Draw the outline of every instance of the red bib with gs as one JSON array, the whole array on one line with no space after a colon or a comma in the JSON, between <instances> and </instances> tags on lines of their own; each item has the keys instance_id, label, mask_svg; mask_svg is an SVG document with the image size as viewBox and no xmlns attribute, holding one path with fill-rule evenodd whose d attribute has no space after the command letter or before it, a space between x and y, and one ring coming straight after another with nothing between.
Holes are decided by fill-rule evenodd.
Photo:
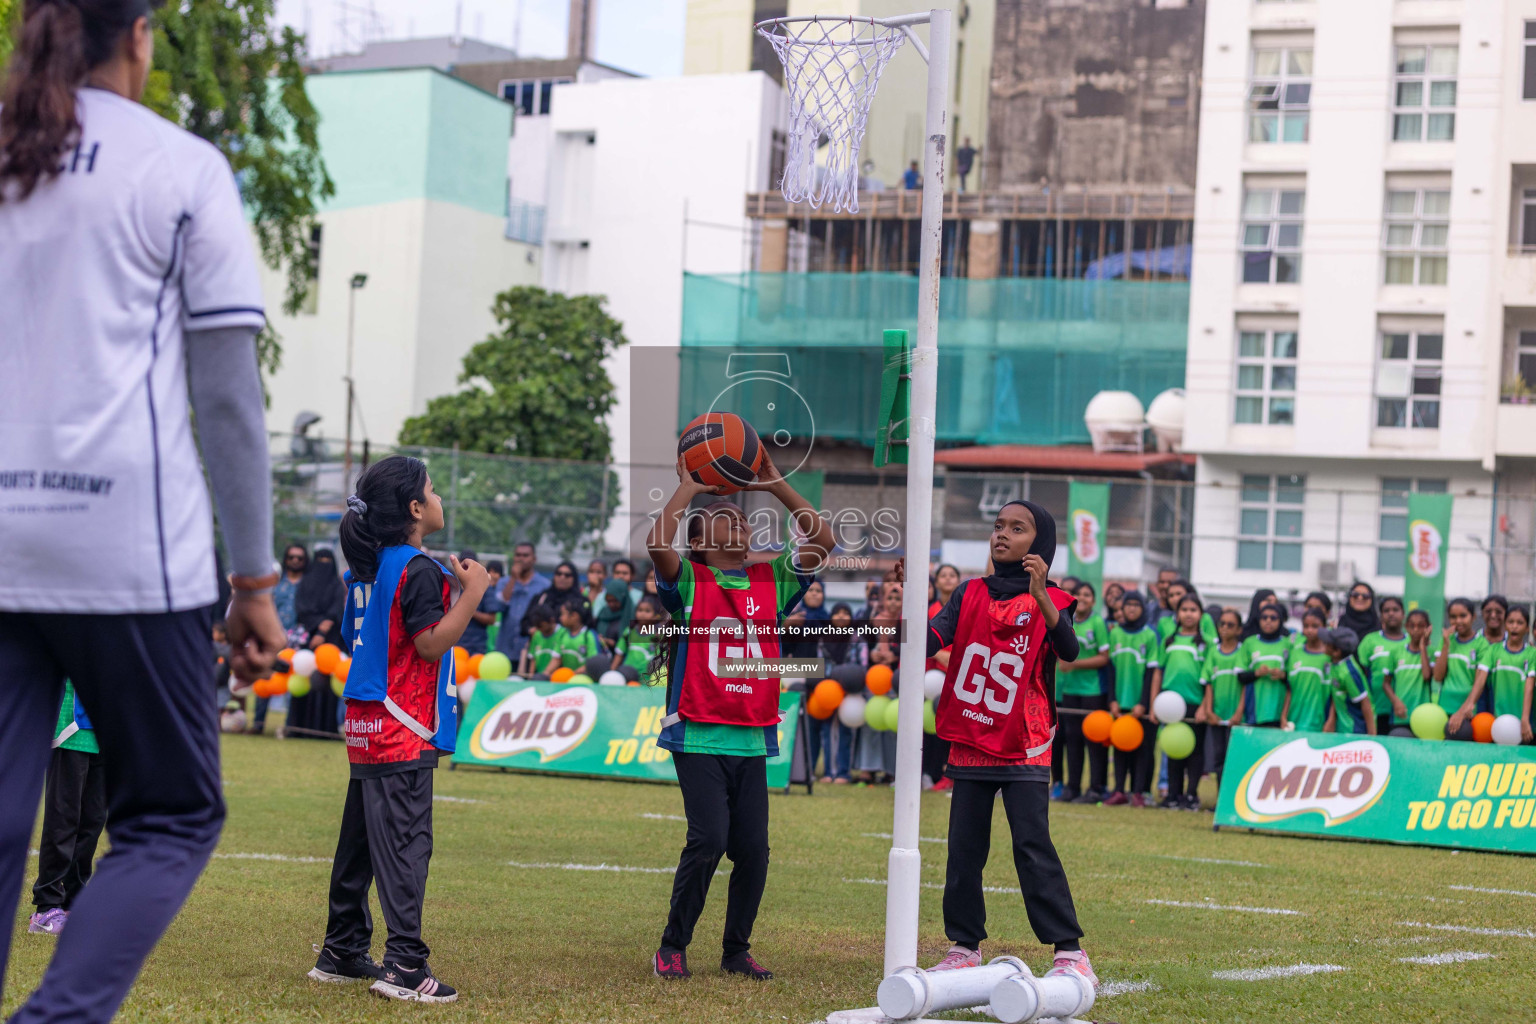
<instances>
[{"instance_id":1,"label":"red bib with gs","mask_svg":"<svg viewBox=\"0 0 1536 1024\"><path fill-rule=\"evenodd\" d=\"M1036 601L1028 592L1003 601L993 601L984 580L974 579L966 585L954 635L944 689L936 710L936 732L941 738L971 747L1003 760L1049 764L1056 721L1054 702L1044 683L1047 626ZM1047 592L1059 612L1069 606L1074 598L1053 586Z\"/></svg>"},{"instance_id":2,"label":"red bib with gs","mask_svg":"<svg viewBox=\"0 0 1536 1024\"><path fill-rule=\"evenodd\" d=\"M757 563L746 568L748 588L722 588L712 570L699 564L694 567L693 601L688 619L689 635L678 708L681 720L745 726L767 726L779 723L780 678L767 676L744 677L719 675L719 670L726 661L779 658L777 587L771 563Z\"/></svg>"}]
</instances>

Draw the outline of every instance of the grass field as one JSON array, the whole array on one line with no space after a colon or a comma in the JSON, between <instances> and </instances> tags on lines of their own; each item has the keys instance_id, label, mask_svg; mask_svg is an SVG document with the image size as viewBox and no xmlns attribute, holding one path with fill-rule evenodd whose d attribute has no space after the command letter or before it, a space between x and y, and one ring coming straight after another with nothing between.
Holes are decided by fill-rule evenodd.
<instances>
[{"instance_id":1,"label":"grass field","mask_svg":"<svg viewBox=\"0 0 1536 1024\"><path fill-rule=\"evenodd\" d=\"M424 928L436 973L464 993L454 1006L389 1005L356 986L319 986L304 978L325 923L327 878L346 775L345 751L338 743L232 736L224 746L229 817L218 855L141 976L119 1018L128 1021L363 1021L429 1018L446 1021L813 1022L835 1009L871 1005L882 962L884 901L883 874L890 826L890 790L833 787L772 800L773 863L753 950L779 977L764 985L716 975L724 879L697 930L690 983L662 985L649 971L684 830L678 793L670 787L457 770L437 773L436 844ZM1211 832L1209 814L1072 806L1053 812L1053 825L1097 972L1121 992L1101 998L1089 1016L1098 1021L1138 1022L1522 1022L1536 1019L1536 872L1525 858ZM1033 941L1017 891L989 893L989 956L1012 952L1042 971L1050 954ZM26 934L22 901L3 1010L9 1013L41 975L54 940ZM939 903L944 845L924 842L923 955L936 958L945 949ZM1000 808L986 883L1007 890L1015 885ZM1261 980L1216 979L1212 973L1327 964L1344 969ZM949 802L939 793L923 796L923 836L944 837ZM1447 953L1488 954L1485 959L1431 965L1401 960ZM1534 937L1443 931L1402 922L1493 928ZM1203 903L1297 912L1282 914L1185 906ZM633 872L567 870L569 864L645 868ZM1451 889L1452 884L1523 892L1515 895ZM373 952L382 952L382 920Z\"/></svg>"}]
</instances>

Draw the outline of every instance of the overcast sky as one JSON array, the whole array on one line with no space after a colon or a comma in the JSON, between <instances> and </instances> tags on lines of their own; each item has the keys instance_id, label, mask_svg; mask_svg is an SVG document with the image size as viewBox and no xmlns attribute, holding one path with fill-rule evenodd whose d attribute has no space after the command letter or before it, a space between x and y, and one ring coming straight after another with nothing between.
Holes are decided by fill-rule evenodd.
<instances>
[{"instance_id":1,"label":"overcast sky","mask_svg":"<svg viewBox=\"0 0 1536 1024\"><path fill-rule=\"evenodd\" d=\"M510 48L518 36L519 12L521 53L535 57L562 57L566 52L568 0L277 0L278 20L310 34L310 52L319 57L357 49L364 39L448 35L454 33L457 10L463 34ZM681 74L686 0L598 0L598 20L595 57L598 61L651 76Z\"/></svg>"}]
</instances>

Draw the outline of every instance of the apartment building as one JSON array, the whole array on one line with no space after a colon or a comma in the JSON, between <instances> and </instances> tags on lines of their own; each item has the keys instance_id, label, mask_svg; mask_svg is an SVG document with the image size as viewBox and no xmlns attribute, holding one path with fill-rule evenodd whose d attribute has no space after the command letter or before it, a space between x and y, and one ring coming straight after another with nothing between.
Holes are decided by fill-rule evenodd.
<instances>
[{"instance_id":1,"label":"apartment building","mask_svg":"<svg viewBox=\"0 0 1536 1024\"><path fill-rule=\"evenodd\" d=\"M1532 595L1532 535L1536 512L1536 265L1536 0L1354 0L1350 3L1235 0L1207 6L1187 367L1186 450L1198 454L1192 577L1212 594L1237 596L1261 585L1302 590L1345 586L1358 577L1389 593L1402 587L1408 492L1449 491L1455 495L1446 583L1449 593Z\"/></svg>"}]
</instances>

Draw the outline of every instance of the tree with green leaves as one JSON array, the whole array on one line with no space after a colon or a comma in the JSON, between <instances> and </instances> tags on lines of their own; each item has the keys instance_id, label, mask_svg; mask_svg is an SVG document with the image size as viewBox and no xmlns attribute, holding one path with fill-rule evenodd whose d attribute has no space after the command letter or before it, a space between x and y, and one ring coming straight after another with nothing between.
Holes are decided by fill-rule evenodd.
<instances>
[{"instance_id":1,"label":"tree with green leaves","mask_svg":"<svg viewBox=\"0 0 1536 1024\"><path fill-rule=\"evenodd\" d=\"M453 504L455 544L503 551L519 540L556 542L566 554L604 530L619 502L618 476L605 466L611 457L611 436L605 421L615 402L615 388L604 367L605 358L627 343L621 324L606 313L600 296L567 296L524 285L500 293L492 305L498 331L472 347L463 360L459 392L431 399L424 414L406 420L399 435L400 445L459 449L458 474L435 489ZM516 455L531 461L475 458L466 453ZM440 472L443 455L431 464Z\"/></svg>"},{"instance_id":2,"label":"tree with green leaves","mask_svg":"<svg viewBox=\"0 0 1536 1024\"><path fill-rule=\"evenodd\" d=\"M319 204L335 192L319 153L317 113L305 93L304 36L275 22L275 0L178 0L155 11L155 61L143 102L176 124L216 145L232 165L266 265L285 272L287 281L283 309L296 314L309 288L309 244ZM262 368L270 375L280 363L280 344L269 329L259 339Z\"/></svg>"}]
</instances>

